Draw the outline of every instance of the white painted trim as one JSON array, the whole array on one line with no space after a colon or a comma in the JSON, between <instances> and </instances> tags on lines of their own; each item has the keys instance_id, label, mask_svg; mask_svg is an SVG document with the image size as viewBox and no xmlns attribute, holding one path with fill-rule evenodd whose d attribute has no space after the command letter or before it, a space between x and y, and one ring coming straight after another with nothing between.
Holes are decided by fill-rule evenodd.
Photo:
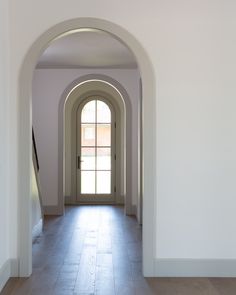
<instances>
[{"instance_id":1,"label":"white painted trim","mask_svg":"<svg viewBox=\"0 0 236 295\"><path fill-rule=\"evenodd\" d=\"M118 196L117 195L116 205L118 205L121 206L119 205L124 206L125 204L125 198L126 196L122 194Z\"/></svg>"},{"instance_id":2,"label":"white painted trim","mask_svg":"<svg viewBox=\"0 0 236 295\"><path fill-rule=\"evenodd\" d=\"M43 227L43 221L41 218L39 222L38 223L38 224L35 225L32 230L32 241L34 242L37 237L42 233Z\"/></svg>"},{"instance_id":3,"label":"white painted trim","mask_svg":"<svg viewBox=\"0 0 236 295\"><path fill-rule=\"evenodd\" d=\"M56 206L43 206L44 215L62 215L64 214L64 210L62 209L60 204Z\"/></svg>"},{"instance_id":4,"label":"white painted trim","mask_svg":"<svg viewBox=\"0 0 236 295\"><path fill-rule=\"evenodd\" d=\"M120 195L122 196L117 196L117 200L116 201L113 205L122 206L126 205L124 203L124 197L125 199L124 195ZM65 205L77 205L80 203L73 201L75 200L70 197L72 196L66 196L65 199Z\"/></svg>"},{"instance_id":5,"label":"white painted trim","mask_svg":"<svg viewBox=\"0 0 236 295\"><path fill-rule=\"evenodd\" d=\"M8 280L11 276L11 265L10 260L7 260L0 269L0 291L1 291L7 282Z\"/></svg>"},{"instance_id":6,"label":"white painted trim","mask_svg":"<svg viewBox=\"0 0 236 295\"><path fill-rule=\"evenodd\" d=\"M17 277L18 275L18 263L17 259L8 259L2 266L0 269L0 292L1 292L7 282L10 278L11 277Z\"/></svg>"},{"instance_id":7,"label":"white painted trim","mask_svg":"<svg viewBox=\"0 0 236 295\"><path fill-rule=\"evenodd\" d=\"M18 259L10 259L11 267L11 277L18 277L19 275L19 263Z\"/></svg>"},{"instance_id":8,"label":"white painted trim","mask_svg":"<svg viewBox=\"0 0 236 295\"><path fill-rule=\"evenodd\" d=\"M18 194L19 198L17 203L19 204L18 212L19 220L18 224L19 239L18 243L19 263L19 272L22 277L29 276L32 272L32 238L31 215L31 194L30 185L31 181L30 168L30 164L32 160L32 135L31 100L33 71L42 52L47 48L49 43L59 36L67 35L85 28L95 28L107 32L125 44L133 52L138 64L142 81L142 95L143 111L142 116L143 126L143 148L142 152L143 172L143 245L143 274L147 277L154 275L156 251L156 239L157 189L157 137L156 128L152 127L157 125L157 102L155 84L156 86L155 73L151 61L146 51L135 37L124 28L110 21L96 18L78 18L68 20L54 25L33 42L33 44L26 53L20 70L17 88L18 124ZM64 181L60 177L59 181Z\"/></svg>"},{"instance_id":9,"label":"white painted trim","mask_svg":"<svg viewBox=\"0 0 236 295\"><path fill-rule=\"evenodd\" d=\"M137 219L137 206L136 205L132 205L131 210L131 214L129 215L134 215Z\"/></svg>"},{"instance_id":10,"label":"white painted trim","mask_svg":"<svg viewBox=\"0 0 236 295\"><path fill-rule=\"evenodd\" d=\"M236 259L155 259L155 276L158 277L236 277Z\"/></svg>"},{"instance_id":11,"label":"white painted trim","mask_svg":"<svg viewBox=\"0 0 236 295\"><path fill-rule=\"evenodd\" d=\"M92 88L108 99L112 97L116 99L112 102L115 106L119 124L117 126L117 131L121 132L120 127L123 131L124 140L123 144L127 147L125 151L117 151L117 156L121 156L123 152L122 160L126 168L124 172L126 176L125 180L126 184L125 196L122 196L119 200L120 186L118 186L116 202L125 204L125 213L128 215L132 215L132 151L132 144L131 140L132 134L132 108L130 99L128 94L124 87L116 80L103 74L88 74L72 81L64 91L60 100L58 116L58 130L62 130L58 133L58 180L59 203L63 202L63 196L61 193L64 189L63 185L65 182L64 176L65 154L65 147L64 147L66 127L67 122L65 122L68 110L68 101L76 99L75 104L79 104L80 99L78 98L88 94L87 90L83 92L82 87L91 83L94 84ZM77 192L72 189L70 197L66 200L66 204L76 204L73 196L75 196ZM71 188L75 187L74 182L75 182L73 170L76 170L76 166L72 160L71 165L72 170L71 173ZM116 182L120 183L121 174L116 177ZM64 135L61 131L64 130ZM72 154L76 152L71 151ZM123 113L124 117L121 117ZM117 148L121 150L121 147Z\"/></svg>"},{"instance_id":12,"label":"white painted trim","mask_svg":"<svg viewBox=\"0 0 236 295\"><path fill-rule=\"evenodd\" d=\"M75 146L71 150L71 176L74 172L75 176L70 180L76 180L73 182L71 181L72 186L74 186L73 190L77 202L82 203L87 202L93 204L95 203L98 196L90 195L83 196L79 193L80 189L77 185L81 186L81 179L80 174L78 171L77 165L73 166L73 158L77 159L78 151L78 147L82 148L81 147L81 129L80 131L81 122L82 110L86 103L94 99L95 97L106 104L110 111L111 115L111 192L109 195L105 196L100 195L98 203L101 201L101 204L106 202L111 203L116 203L117 195L120 191L120 181L121 169L119 163L114 159L115 153L120 159L121 144L117 144L121 141L117 139L119 135L115 127L115 122L120 126L120 117L118 113L118 109L115 102L115 97L111 97L110 95L105 92L98 91L94 85L93 87L95 81L86 81L83 85L89 85L89 87L85 93L80 90L82 86L78 86L77 89L80 94L72 106L71 110L68 117L70 118L72 122L70 130L71 134L71 145ZM116 192L112 189L116 186L117 188ZM69 96L66 101L67 102L70 96ZM66 106L65 108L65 114L66 112ZM66 118L66 114L64 117Z\"/></svg>"}]
</instances>

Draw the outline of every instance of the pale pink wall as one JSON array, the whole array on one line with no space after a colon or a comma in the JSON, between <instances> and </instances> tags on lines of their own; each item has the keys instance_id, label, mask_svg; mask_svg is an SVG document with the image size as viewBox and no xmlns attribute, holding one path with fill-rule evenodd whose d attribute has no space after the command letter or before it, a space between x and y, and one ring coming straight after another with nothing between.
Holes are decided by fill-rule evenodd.
<instances>
[{"instance_id":1,"label":"pale pink wall","mask_svg":"<svg viewBox=\"0 0 236 295\"><path fill-rule=\"evenodd\" d=\"M132 108L132 141L133 148L132 157L134 168L134 172L132 176L132 201L133 205L137 205L138 191L138 138L137 134L138 130L138 102L140 93L139 90L139 82L140 76L138 70L134 69L120 69L102 70L96 69L92 70L78 69L35 69L33 84L33 101L32 106L33 122L38 149L40 166L40 178L42 189L43 202L45 206L57 205L58 195L57 187L58 155L58 105L63 92L70 83L81 76L93 73L96 74L103 74L111 77L121 83L128 93L131 100Z\"/></svg>"}]
</instances>

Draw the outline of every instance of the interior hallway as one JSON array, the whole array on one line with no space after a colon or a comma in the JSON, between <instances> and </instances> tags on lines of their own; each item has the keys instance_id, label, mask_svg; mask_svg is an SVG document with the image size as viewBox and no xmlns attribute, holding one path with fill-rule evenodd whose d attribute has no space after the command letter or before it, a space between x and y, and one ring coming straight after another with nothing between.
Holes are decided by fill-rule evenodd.
<instances>
[{"instance_id":1,"label":"interior hallway","mask_svg":"<svg viewBox=\"0 0 236 295\"><path fill-rule=\"evenodd\" d=\"M92 294L111 295L115 294L128 295L147 295L151 294L168 295L176 294L183 295L194 295L199 294L216 295L222 294L226 295L235 294L236 286L236 279L210 279L204 278L190 279L163 278L143 279L141 272L141 228L137 223L135 218L128 216L124 216L122 207L114 206L71 206L66 208L66 213L64 217L47 217L45 221L44 233L33 244L33 275L28 279L11 279L0 295L85 295Z\"/></svg>"}]
</instances>

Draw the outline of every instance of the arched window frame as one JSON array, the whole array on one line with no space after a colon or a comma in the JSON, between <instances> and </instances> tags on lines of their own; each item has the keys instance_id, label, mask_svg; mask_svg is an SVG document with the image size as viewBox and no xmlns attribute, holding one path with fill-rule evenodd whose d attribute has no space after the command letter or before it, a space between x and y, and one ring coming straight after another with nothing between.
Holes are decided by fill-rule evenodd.
<instances>
[{"instance_id":1,"label":"arched window frame","mask_svg":"<svg viewBox=\"0 0 236 295\"><path fill-rule=\"evenodd\" d=\"M116 185L117 187L116 180L116 131L115 133L116 125L116 112L114 107L110 100L98 93L98 94L94 93L94 94L88 96L79 103L77 110L77 114L76 133L78 137L77 144L77 163L81 158L81 152L78 153L78 149L81 149L81 130L80 132L82 122L81 121L82 116L82 112L85 106L90 102L94 100L98 102L98 100L103 102L108 106L111 113L111 123L110 121L111 127L111 194L98 194L96 191L95 194L83 194L81 192L81 177L79 177L79 181L77 178L77 202L82 203L90 203L88 202L97 203L116 203L116 190L117 192ZM82 172L81 171L77 171L77 175ZM95 125L97 126L98 123L96 119ZM97 199L93 198L96 194ZM76 167L80 166L80 164ZM76 169L79 170L81 169Z\"/></svg>"}]
</instances>

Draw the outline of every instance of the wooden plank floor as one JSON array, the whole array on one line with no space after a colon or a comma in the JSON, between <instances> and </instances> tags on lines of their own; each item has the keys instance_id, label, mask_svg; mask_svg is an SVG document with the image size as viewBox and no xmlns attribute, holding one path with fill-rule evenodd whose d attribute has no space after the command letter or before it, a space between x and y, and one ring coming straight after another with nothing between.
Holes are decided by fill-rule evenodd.
<instances>
[{"instance_id":1,"label":"wooden plank floor","mask_svg":"<svg viewBox=\"0 0 236 295\"><path fill-rule=\"evenodd\" d=\"M122 207L112 206L82 206L78 207L67 207L65 217L46 217L44 232L33 245L33 275L27 279L12 278L1 293L1 295L84 295L90 294L105 295L147 295L151 294L168 295L201 295L231 295L236 294L236 279L184 278L154 278L144 279L141 272L142 261L141 256L142 245L141 240L141 228L133 217L124 216Z\"/></svg>"}]
</instances>

